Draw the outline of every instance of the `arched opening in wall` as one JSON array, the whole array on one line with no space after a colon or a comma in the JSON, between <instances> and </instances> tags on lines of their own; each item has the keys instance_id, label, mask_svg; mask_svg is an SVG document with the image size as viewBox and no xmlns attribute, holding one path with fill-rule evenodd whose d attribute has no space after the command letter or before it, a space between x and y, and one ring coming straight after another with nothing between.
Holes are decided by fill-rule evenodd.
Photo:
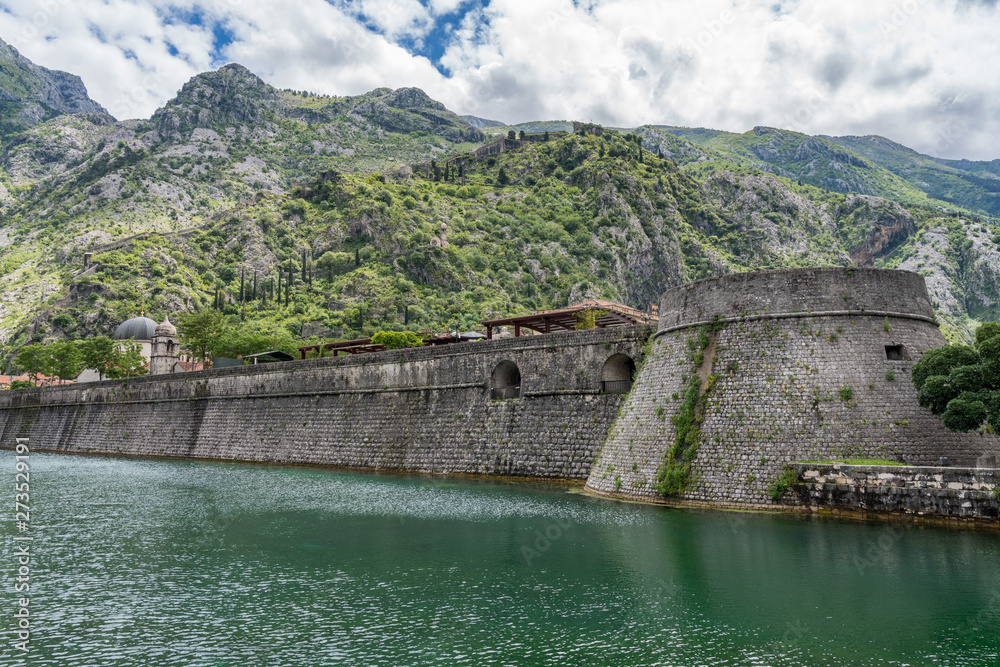
<instances>
[{"instance_id":1,"label":"arched opening in wall","mask_svg":"<svg viewBox=\"0 0 1000 667\"><path fill-rule=\"evenodd\" d=\"M521 374L516 364L510 361L503 361L493 370L491 385L491 399L515 399L520 397Z\"/></svg>"},{"instance_id":2,"label":"arched opening in wall","mask_svg":"<svg viewBox=\"0 0 1000 667\"><path fill-rule=\"evenodd\" d=\"M614 394L628 393L631 388L636 369L633 359L623 354L615 354L608 358L602 369L600 386L601 393Z\"/></svg>"}]
</instances>

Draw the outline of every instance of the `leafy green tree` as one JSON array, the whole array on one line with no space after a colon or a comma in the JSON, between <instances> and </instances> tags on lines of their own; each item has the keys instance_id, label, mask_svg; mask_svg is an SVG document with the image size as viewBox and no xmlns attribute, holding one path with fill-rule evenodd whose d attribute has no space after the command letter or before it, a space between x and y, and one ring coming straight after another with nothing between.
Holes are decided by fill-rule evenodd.
<instances>
[{"instance_id":1,"label":"leafy green tree","mask_svg":"<svg viewBox=\"0 0 1000 667\"><path fill-rule=\"evenodd\" d=\"M981 345L988 340L1000 335L1000 322L987 322L980 325L976 332L975 338L977 346Z\"/></svg>"},{"instance_id":2,"label":"leafy green tree","mask_svg":"<svg viewBox=\"0 0 1000 667\"><path fill-rule=\"evenodd\" d=\"M51 354L47 348L47 343L37 342L21 348L13 359L20 372L28 375L37 387L41 376L50 376L52 372Z\"/></svg>"},{"instance_id":3,"label":"leafy green tree","mask_svg":"<svg viewBox=\"0 0 1000 667\"><path fill-rule=\"evenodd\" d=\"M945 426L951 430L958 431L969 431L978 428L988 417L988 412L984 403L979 400L964 398L970 394L963 394L951 400L942 414L942 419Z\"/></svg>"},{"instance_id":4,"label":"leafy green tree","mask_svg":"<svg viewBox=\"0 0 1000 667\"><path fill-rule=\"evenodd\" d=\"M141 352L141 344L135 341L130 340L120 342L116 348L116 354L113 365L109 367L106 373L109 378L114 379L128 378L148 374L147 363Z\"/></svg>"},{"instance_id":5,"label":"leafy green tree","mask_svg":"<svg viewBox=\"0 0 1000 667\"><path fill-rule=\"evenodd\" d=\"M235 358L272 350L281 350L292 354L296 353L296 342L288 330L278 325L272 331L246 330L228 327L221 332L213 348L214 354L222 357Z\"/></svg>"},{"instance_id":6,"label":"leafy green tree","mask_svg":"<svg viewBox=\"0 0 1000 667\"><path fill-rule=\"evenodd\" d=\"M180 319L178 328L182 342L194 353L196 357L204 361L211 355L226 327L223 314L216 310L206 309L182 316Z\"/></svg>"},{"instance_id":7,"label":"leafy green tree","mask_svg":"<svg viewBox=\"0 0 1000 667\"><path fill-rule=\"evenodd\" d=\"M319 268L327 272L328 279L331 283L335 274L345 272L351 268L353 261L352 257L348 253L340 252L327 251L318 259L316 263Z\"/></svg>"},{"instance_id":8,"label":"leafy green tree","mask_svg":"<svg viewBox=\"0 0 1000 667\"><path fill-rule=\"evenodd\" d=\"M608 314L608 311L594 308L589 308L576 314L577 322L574 329L581 330L594 329L597 325L597 321L602 317Z\"/></svg>"},{"instance_id":9,"label":"leafy green tree","mask_svg":"<svg viewBox=\"0 0 1000 667\"><path fill-rule=\"evenodd\" d=\"M973 365L979 363L979 356L974 348L963 345L947 345L927 351L913 368L912 375L912 380L919 390L928 377L937 375L942 376L947 376L951 369L958 366Z\"/></svg>"},{"instance_id":10,"label":"leafy green tree","mask_svg":"<svg viewBox=\"0 0 1000 667\"><path fill-rule=\"evenodd\" d=\"M22 347L16 354L14 358L14 363L21 372L30 376L33 382L37 382L39 375L48 375L50 357L43 343L34 343Z\"/></svg>"},{"instance_id":11,"label":"leafy green tree","mask_svg":"<svg viewBox=\"0 0 1000 667\"><path fill-rule=\"evenodd\" d=\"M68 341L58 341L48 344L36 343L20 348L14 360L16 365L25 373L32 377L33 381L37 383L39 375L43 375L68 380L75 378L82 370L82 354L75 343Z\"/></svg>"},{"instance_id":12,"label":"leafy green tree","mask_svg":"<svg viewBox=\"0 0 1000 667\"><path fill-rule=\"evenodd\" d=\"M972 431L987 423L1000 431L1000 323L985 323L976 331L975 346L949 345L929 351L913 366L912 379L918 391L918 403L941 416L945 427L957 431Z\"/></svg>"},{"instance_id":13,"label":"leafy green tree","mask_svg":"<svg viewBox=\"0 0 1000 667\"><path fill-rule=\"evenodd\" d=\"M68 341L58 341L47 346L50 357L48 374L64 380L70 380L76 378L83 369L82 363L83 356L75 343Z\"/></svg>"},{"instance_id":14,"label":"leafy green tree","mask_svg":"<svg viewBox=\"0 0 1000 667\"><path fill-rule=\"evenodd\" d=\"M99 378L103 380L109 369L117 364L119 355L118 347L114 341L108 337L102 335L77 342L82 358L82 364L84 368L96 370L99 374Z\"/></svg>"},{"instance_id":15,"label":"leafy green tree","mask_svg":"<svg viewBox=\"0 0 1000 667\"><path fill-rule=\"evenodd\" d=\"M423 341L412 332L408 331L401 332L389 331L380 331L373 335L371 339L372 344L384 345L387 350L399 349L422 346Z\"/></svg>"},{"instance_id":16,"label":"leafy green tree","mask_svg":"<svg viewBox=\"0 0 1000 667\"><path fill-rule=\"evenodd\" d=\"M35 386L31 381L25 380L12 380L10 385L10 389L14 390L19 389L26 389L31 388Z\"/></svg>"}]
</instances>

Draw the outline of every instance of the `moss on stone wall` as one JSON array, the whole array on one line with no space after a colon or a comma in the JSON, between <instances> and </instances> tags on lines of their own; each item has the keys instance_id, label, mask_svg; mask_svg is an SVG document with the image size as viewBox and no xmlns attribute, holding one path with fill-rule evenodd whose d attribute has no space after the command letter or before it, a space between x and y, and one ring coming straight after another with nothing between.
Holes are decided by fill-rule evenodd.
<instances>
[{"instance_id":1,"label":"moss on stone wall","mask_svg":"<svg viewBox=\"0 0 1000 667\"><path fill-rule=\"evenodd\" d=\"M691 468L700 443L700 427L704 417L704 397L712 387L715 378L711 374L715 348L715 334L720 326L712 325L699 327L696 338L688 338L689 357L691 362L691 375L687 382L680 405L671 420L675 427L674 440L657 472L656 489L665 496L679 495L689 487L691 479Z\"/></svg>"}]
</instances>

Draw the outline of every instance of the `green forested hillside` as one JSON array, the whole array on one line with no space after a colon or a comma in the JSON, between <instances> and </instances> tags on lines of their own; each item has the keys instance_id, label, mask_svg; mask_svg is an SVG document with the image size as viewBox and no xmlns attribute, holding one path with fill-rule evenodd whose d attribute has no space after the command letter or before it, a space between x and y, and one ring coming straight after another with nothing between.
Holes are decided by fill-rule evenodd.
<instances>
[{"instance_id":1,"label":"green forested hillside","mask_svg":"<svg viewBox=\"0 0 1000 667\"><path fill-rule=\"evenodd\" d=\"M649 149L655 150L664 135L680 138L707 150L708 156L691 170L700 171L731 167L731 163L770 172L833 191L881 196L905 203L937 206L986 214L992 216L1000 215L1000 161L978 162L933 158L879 136L812 136L781 129L759 127L742 134L707 129L664 126L646 126L642 129Z\"/></svg>"},{"instance_id":2,"label":"green forested hillside","mask_svg":"<svg viewBox=\"0 0 1000 667\"><path fill-rule=\"evenodd\" d=\"M975 320L999 316L1000 236L990 220L946 210L888 170L829 141L776 131L697 139L678 136L674 127L560 136L477 160L468 153L488 140L482 132L415 89L381 89L356 97L330 97L274 89L237 64L196 77L149 120L117 122L100 113L63 114L6 137L0 169L0 353L5 360L26 341L105 334L141 310L158 319L215 307L258 345L293 347L298 339L358 337L381 329L470 328L482 318L561 306L589 297L611 299L644 309L669 287L718 273L797 266L851 264L906 268L924 273L947 336L961 340ZM811 159L817 183L827 182L818 165L844 164L871 178L845 174L846 183L877 185L883 197L861 194L858 188L818 187L802 174ZM784 166L754 167L772 150Z\"/></svg>"},{"instance_id":3,"label":"green forested hillside","mask_svg":"<svg viewBox=\"0 0 1000 667\"><path fill-rule=\"evenodd\" d=\"M920 154L913 150L879 136L849 137L827 137L828 140L870 160L912 183L932 198L943 201L974 211L982 211L993 216L1000 215L1000 162L975 162L960 160L943 160Z\"/></svg>"}]
</instances>

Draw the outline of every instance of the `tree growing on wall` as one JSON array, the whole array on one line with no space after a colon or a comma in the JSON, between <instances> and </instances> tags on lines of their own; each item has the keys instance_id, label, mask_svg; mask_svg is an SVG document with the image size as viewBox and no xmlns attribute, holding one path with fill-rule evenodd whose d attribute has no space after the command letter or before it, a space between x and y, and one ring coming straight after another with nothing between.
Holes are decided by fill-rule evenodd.
<instances>
[{"instance_id":1,"label":"tree growing on wall","mask_svg":"<svg viewBox=\"0 0 1000 667\"><path fill-rule=\"evenodd\" d=\"M608 314L608 311L594 308L589 308L579 312L575 315L577 322L574 329L581 330L592 329L596 328L598 320L602 317Z\"/></svg>"},{"instance_id":2,"label":"tree growing on wall","mask_svg":"<svg viewBox=\"0 0 1000 667\"><path fill-rule=\"evenodd\" d=\"M913 367L912 380L918 391L918 403L941 417L945 427L957 431L969 431L977 429L987 423L995 430L1000 430L1000 323L985 323L977 330L974 346L948 345L928 351Z\"/></svg>"}]
</instances>

